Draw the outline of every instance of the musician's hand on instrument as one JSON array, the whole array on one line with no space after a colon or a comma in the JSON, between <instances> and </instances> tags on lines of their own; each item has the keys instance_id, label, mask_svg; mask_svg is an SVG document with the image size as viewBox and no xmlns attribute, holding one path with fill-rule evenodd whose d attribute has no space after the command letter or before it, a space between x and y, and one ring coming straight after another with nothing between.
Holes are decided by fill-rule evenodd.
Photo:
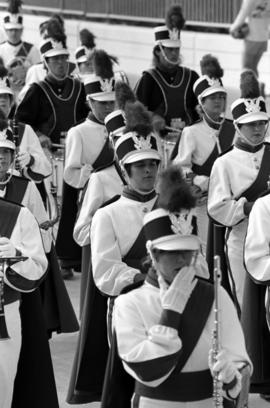
<instances>
[{"instance_id":1,"label":"musician's hand on instrument","mask_svg":"<svg viewBox=\"0 0 270 408\"><path fill-rule=\"evenodd\" d=\"M156 132L160 132L160 131L165 129L166 125L165 119L162 117L158 115L153 115L153 117L152 121L153 127Z\"/></svg>"},{"instance_id":2,"label":"musician's hand on instrument","mask_svg":"<svg viewBox=\"0 0 270 408\"><path fill-rule=\"evenodd\" d=\"M169 309L181 314L184 310L187 302L190 296L196 285L197 281L195 278L195 268L192 266L185 266L179 271L169 286L160 273L158 273L158 279L160 290L160 294L161 302L163 309Z\"/></svg>"},{"instance_id":3,"label":"musician's hand on instrument","mask_svg":"<svg viewBox=\"0 0 270 408\"><path fill-rule=\"evenodd\" d=\"M40 143L42 147L42 148L51 149L52 145L51 139L47 136L41 133L42 132L37 132L37 134L39 138Z\"/></svg>"},{"instance_id":4,"label":"musician's hand on instrument","mask_svg":"<svg viewBox=\"0 0 270 408\"><path fill-rule=\"evenodd\" d=\"M0 237L0 257L14 257L16 254L16 249L12 243L8 238L4 237Z\"/></svg>"},{"instance_id":5,"label":"musician's hand on instrument","mask_svg":"<svg viewBox=\"0 0 270 408\"><path fill-rule=\"evenodd\" d=\"M228 355L228 354L225 350L221 350L214 359L214 355L213 350L210 350L209 355L209 365L212 375L218 374L218 380L223 383L223 388L227 393L230 398L236 398L241 390L241 375L237 368L235 364Z\"/></svg>"},{"instance_id":6,"label":"musician's hand on instrument","mask_svg":"<svg viewBox=\"0 0 270 408\"><path fill-rule=\"evenodd\" d=\"M31 156L28 152L24 152L20 151L17 155L16 157L15 166L16 169L19 170L23 169L29 165L31 160Z\"/></svg>"}]
</instances>

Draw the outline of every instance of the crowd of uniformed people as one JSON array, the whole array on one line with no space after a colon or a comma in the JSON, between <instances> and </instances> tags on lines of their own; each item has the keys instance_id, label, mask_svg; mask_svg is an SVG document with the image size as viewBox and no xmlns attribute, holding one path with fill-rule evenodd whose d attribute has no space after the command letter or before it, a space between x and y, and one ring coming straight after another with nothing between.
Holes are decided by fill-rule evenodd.
<instances>
[{"instance_id":1,"label":"crowd of uniformed people","mask_svg":"<svg viewBox=\"0 0 270 408\"><path fill-rule=\"evenodd\" d=\"M164 23L153 30L153 65L143 72L134 89L130 87L128 75L122 71L115 56L97 47L95 35L86 28L80 31L80 46L72 57L68 48L63 17L55 14L39 25L41 41L38 48L22 39L24 26L20 0L12 0L3 21L3 41L0 45L0 408L53 408L59 406L49 344L51 336L79 331L67 393L67 402L74 405L99 401L102 408L248 407L248 393L258 393L270 403L270 220L269 216L270 148L267 139L269 119L257 74L250 69L243 70L239 79L241 95L231 106L232 119L226 117L227 92L222 82L223 70L216 55L207 54L200 60L200 74L182 64L180 35L185 23L181 7L176 5L168 9ZM80 316L76 317L63 280L73 278L74 273L80 273Z\"/></svg>"}]
</instances>

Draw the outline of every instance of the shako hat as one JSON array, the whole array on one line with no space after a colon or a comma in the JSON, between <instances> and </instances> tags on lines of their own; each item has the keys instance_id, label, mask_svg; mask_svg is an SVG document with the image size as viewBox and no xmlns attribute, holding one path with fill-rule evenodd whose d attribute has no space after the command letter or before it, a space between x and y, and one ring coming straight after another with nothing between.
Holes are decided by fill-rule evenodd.
<instances>
[{"instance_id":1,"label":"shako hat","mask_svg":"<svg viewBox=\"0 0 270 408\"><path fill-rule=\"evenodd\" d=\"M200 100L203 98L215 93L220 92L227 94L227 90L223 87L222 80L219 78L211 78L207 75L203 75L196 80L193 86L193 91L197 98Z\"/></svg>"},{"instance_id":2,"label":"shako hat","mask_svg":"<svg viewBox=\"0 0 270 408\"><path fill-rule=\"evenodd\" d=\"M48 38L41 42L39 49L41 54L43 58L47 58L56 56L61 55L69 55L69 52L66 46L65 41L53 39L54 38Z\"/></svg>"},{"instance_id":3,"label":"shako hat","mask_svg":"<svg viewBox=\"0 0 270 408\"><path fill-rule=\"evenodd\" d=\"M143 160L150 159L161 160L157 147L157 143L156 138L152 132L148 136L141 135L137 132L133 131L120 136L115 145L116 152L119 162L123 165L132 163Z\"/></svg>"},{"instance_id":4,"label":"shako hat","mask_svg":"<svg viewBox=\"0 0 270 408\"><path fill-rule=\"evenodd\" d=\"M21 13L20 13L22 2L21 0L10 0L9 3L8 9L8 13L4 17L4 27L6 30L13 29L22 29L23 27L23 17Z\"/></svg>"},{"instance_id":5,"label":"shako hat","mask_svg":"<svg viewBox=\"0 0 270 408\"><path fill-rule=\"evenodd\" d=\"M93 50L88 49L86 46L79 46L75 51L75 59L77 64L81 63L86 62L91 55L92 53L93 55Z\"/></svg>"},{"instance_id":6,"label":"shako hat","mask_svg":"<svg viewBox=\"0 0 270 408\"><path fill-rule=\"evenodd\" d=\"M155 44L157 45L159 44L165 47L172 48L177 48L181 46L180 35L180 31L176 29L173 30L169 30L167 26L163 25L164 26L158 26L154 28Z\"/></svg>"},{"instance_id":7,"label":"shako hat","mask_svg":"<svg viewBox=\"0 0 270 408\"><path fill-rule=\"evenodd\" d=\"M171 213L163 208L159 208L148 213L144 218L144 229L147 245L164 251L187 250L200 250L201 245L199 237L192 234L193 229L192 220L194 215L193 210L182 210L178 213Z\"/></svg>"},{"instance_id":8,"label":"shako hat","mask_svg":"<svg viewBox=\"0 0 270 408\"><path fill-rule=\"evenodd\" d=\"M121 136L123 131L125 128L125 121L122 110L115 110L106 116L104 120L104 123L108 132L108 134L114 134L116 137L117 135Z\"/></svg>"},{"instance_id":9,"label":"shako hat","mask_svg":"<svg viewBox=\"0 0 270 408\"><path fill-rule=\"evenodd\" d=\"M84 82L85 92L87 96L87 98L89 98L93 99L97 101L115 101L115 94L114 89L115 85L115 81L114 77L102 79L103 78L93 75L89 75Z\"/></svg>"}]
</instances>

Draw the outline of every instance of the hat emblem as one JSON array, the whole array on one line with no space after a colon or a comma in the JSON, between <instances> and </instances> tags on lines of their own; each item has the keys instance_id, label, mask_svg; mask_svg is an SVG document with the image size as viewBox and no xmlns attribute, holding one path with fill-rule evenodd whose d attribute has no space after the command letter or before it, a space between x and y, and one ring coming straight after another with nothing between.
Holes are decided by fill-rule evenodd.
<instances>
[{"instance_id":1,"label":"hat emblem","mask_svg":"<svg viewBox=\"0 0 270 408\"><path fill-rule=\"evenodd\" d=\"M182 211L179 213L170 213L169 216L170 219L172 224L171 223L171 228L174 234L181 235L190 235L192 232L193 226L192 228L192 223L193 211Z\"/></svg>"},{"instance_id":2,"label":"hat emblem","mask_svg":"<svg viewBox=\"0 0 270 408\"><path fill-rule=\"evenodd\" d=\"M61 50L63 49L63 45L60 41L52 40L51 39L52 48L56 50Z\"/></svg>"},{"instance_id":3,"label":"hat emblem","mask_svg":"<svg viewBox=\"0 0 270 408\"><path fill-rule=\"evenodd\" d=\"M139 137L135 135L132 136L134 143L134 145L135 149L140 150L148 150L152 148L151 139L151 135L149 135L145 138L143 137Z\"/></svg>"},{"instance_id":4,"label":"hat emblem","mask_svg":"<svg viewBox=\"0 0 270 408\"><path fill-rule=\"evenodd\" d=\"M8 82L8 78L6 77L2 77L4 78L0 78L0 88L7 87L9 87Z\"/></svg>"},{"instance_id":5,"label":"hat emblem","mask_svg":"<svg viewBox=\"0 0 270 408\"><path fill-rule=\"evenodd\" d=\"M179 40L180 35L180 31L178 29L174 28L173 29L169 31L170 39L175 41Z\"/></svg>"},{"instance_id":6,"label":"hat emblem","mask_svg":"<svg viewBox=\"0 0 270 408\"><path fill-rule=\"evenodd\" d=\"M0 131L0 142L6 141L7 140L7 136L6 131Z\"/></svg>"},{"instance_id":7,"label":"hat emblem","mask_svg":"<svg viewBox=\"0 0 270 408\"><path fill-rule=\"evenodd\" d=\"M247 99L243 101L245 102L244 103L246 108L246 112L249 113L256 113L260 111L261 111L260 102L260 100L258 99Z\"/></svg>"},{"instance_id":8,"label":"hat emblem","mask_svg":"<svg viewBox=\"0 0 270 408\"><path fill-rule=\"evenodd\" d=\"M113 90L113 84L114 78L113 77L109 79L104 79L100 78L100 84L102 92L112 92Z\"/></svg>"},{"instance_id":9,"label":"hat emblem","mask_svg":"<svg viewBox=\"0 0 270 408\"><path fill-rule=\"evenodd\" d=\"M220 87L221 85L219 79L215 78L208 78L208 82L209 86L214 87Z\"/></svg>"}]
</instances>

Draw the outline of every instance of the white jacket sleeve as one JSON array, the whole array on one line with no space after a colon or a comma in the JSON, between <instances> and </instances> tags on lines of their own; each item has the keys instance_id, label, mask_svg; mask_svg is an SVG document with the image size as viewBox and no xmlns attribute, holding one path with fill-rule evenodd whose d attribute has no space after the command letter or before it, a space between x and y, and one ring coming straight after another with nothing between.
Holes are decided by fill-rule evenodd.
<instances>
[{"instance_id":1,"label":"white jacket sleeve","mask_svg":"<svg viewBox=\"0 0 270 408\"><path fill-rule=\"evenodd\" d=\"M23 168L23 175L27 178L37 182L41 182L44 178L49 176L52 172L51 164L44 152L42 148L38 137L30 125L25 125L25 129L23 137L20 146L20 150L28 152L33 158L33 164L29 167Z\"/></svg>"},{"instance_id":2,"label":"white jacket sleeve","mask_svg":"<svg viewBox=\"0 0 270 408\"><path fill-rule=\"evenodd\" d=\"M15 226L10 239L14 246L21 252L22 256L28 257L25 261L18 262L7 268L5 272L5 283L15 289L24 292L28 292L34 290L39 284L41 279L45 273L48 265L46 256L44 252L42 241L38 225L34 217L27 208L22 208L20 212Z\"/></svg>"},{"instance_id":3,"label":"white jacket sleeve","mask_svg":"<svg viewBox=\"0 0 270 408\"><path fill-rule=\"evenodd\" d=\"M125 295L121 295L115 301L114 320L115 328L117 336L118 350L126 371L137 380L149 386L155 387L162 383L168 377L175 367L178 361L182 346L181 340L176 329L167 325L159 324L154 324L149 330L145 330L140 314L135 304L131 301L126 301Z\"/></svg>"},{"instance_id":4,"label":"white jacket sleeve","mask_svg":"<svg viewBox=\"0 0 270 408\"><path fill-rule=\"evenodd\" d=\"M100 209L95 214L92 221L90 237L91 241L93 276L96 286L104 293L110 296L118 296L123 288L132 283L133 283L135 275L140 274L139 270L128 266L127 264L122 261L122 257L112 221L108 213L104 209Z\"/></svg>"},{"instance_id":5,"label":"white jacket sleeve","mask_svg":"<svg viewBox=\"0 0 270 408\"><path fill-rule=\"evenodd\" d=\"M83 200L79 215L76 222L73 235L74 239L80 246L84 246L90 243L90 230L92 219L94 215L97 210L104 202L104 191L103 184L99 180L97 173L93 173L90 178L87 187Z\"/></svg>"},{"instance_id":6,"label":"white jacket sleeve","mask_svg":"<svg viewBox=\"0 0 270 408\"><path fill-rule=\"evenodd\" d=\"M83 188L89 178L92 171L92 165L90 164L84 163L82 159L83 155L83 147L81 137L76 127L72 127L68 132L66 140L65 161L64 175L64 179L66 183L75 188Z\"/></svg>"},{"instance_id":7,"label":"white jacket sleeve","mask_svg":"<svg viewBox=\"0 0 270 408\"><path fill-rule=\"evenodd\" d=\"M244 204L247 200L243 197L237 200L233 195L231 191L230 180L226 171L226 169L220 159L217 159L214 164L211 172L209 184L208 197L208 211L211 217L218 222L226 226L231 226L235 225L241 221L247 217L244 213Z\"/></svg>"},{"instance_id":8,"label":"white jacket sleeve","mask_svg":"<svg viewBox=\"0 0 270 408\"><path fill-rule=\"evenodd\" d=\"M250 275L256 280L263 283L264 282L269 284L270 278L270 212L269 205L270 203L269 196L265 196L255 202L250 214L245 244L244 256L246 267Z\"/></svg>"}]
</instances>

